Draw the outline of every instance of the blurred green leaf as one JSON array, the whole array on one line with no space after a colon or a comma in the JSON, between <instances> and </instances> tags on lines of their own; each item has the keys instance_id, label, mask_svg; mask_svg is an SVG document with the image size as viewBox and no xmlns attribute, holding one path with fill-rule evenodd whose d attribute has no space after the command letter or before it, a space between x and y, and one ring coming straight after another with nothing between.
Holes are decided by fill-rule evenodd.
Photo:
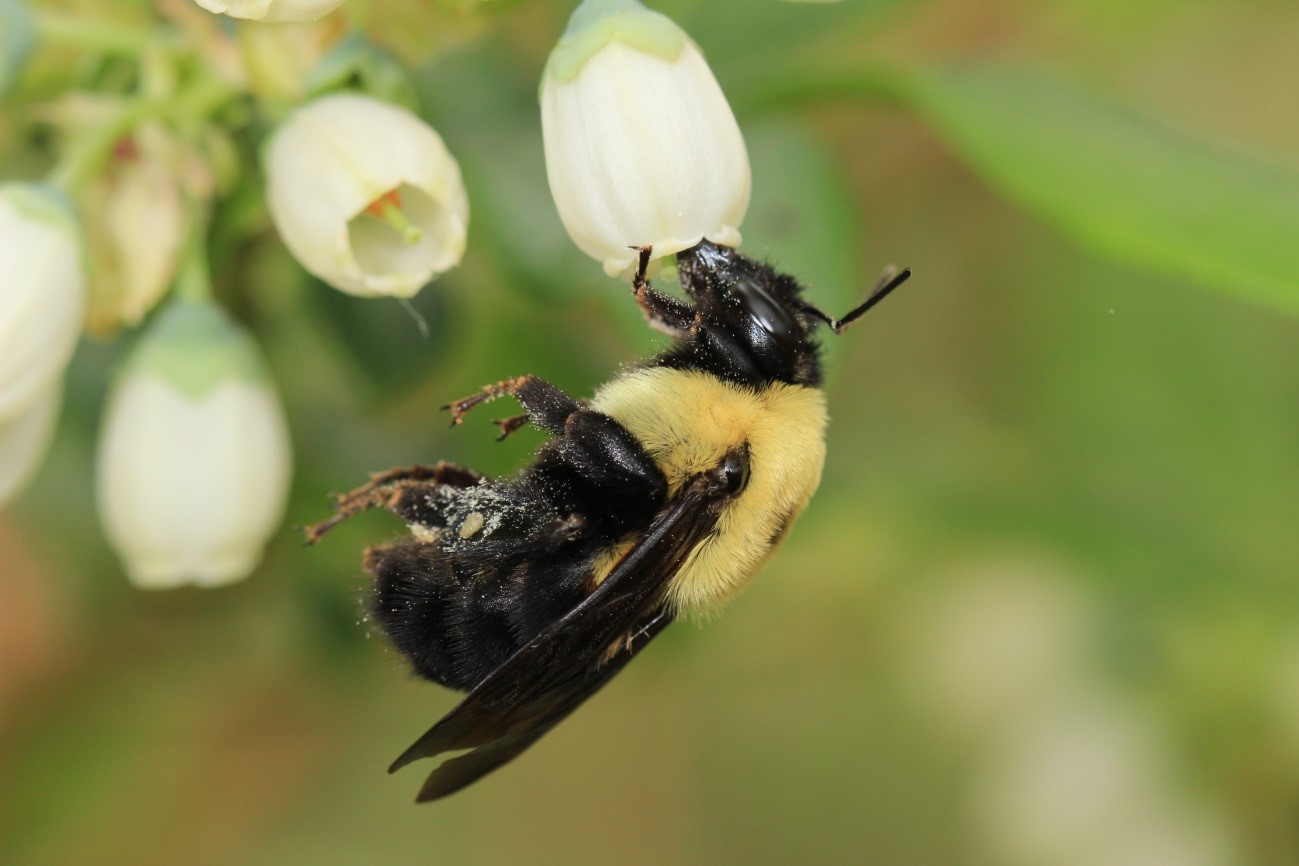
<instances>
[{"instance_id":1,"label":"blurred green leaf","mask_svg":"<svg viewBox=\"0 0 1299 866\"><path fill-rule=\"evenodd\" d=\"M939 71L918 75L899 92L928 118L953 148L1003 194L1042 215L1084 243L1109 256L1245 297L1295 314L1299 308L1299 175L1149 120L1090 93L1028 71L984 68Z\"/></svg>"},{"instance_id":2,"label":"blurred green leaf","mask_svg":"<svg viewBox=\"0 0 1299 866\"><path fill-rule=\"evenodd\" d=\"M408 301L356 298L319 283L307 296L320 315L320 322L331 334L335 346L346 350L354 369L360 372L377 395L402 393L445 364L453 343L448 337L456 319L451 309L453 293L446 287L456 281L458 275L452 274L435 286L427 287Z\"/></svg>"},{"instance_id":3,"label":"blurred green leaf","mask_svg":"<svg viewBox=\"0 0 1299 866\"><path fill-rule=\"evenodd\" d=\"M809 288L809 300L836 316L862 297L873 279L862 276L855 246L860 234L859 217L843 170L827 147L800 124L786 120L771 120L747 126L746 135L754 180L753 198L743 226L745 252L755 257L769 260L777 269L793 274Z\"/></svg>"},{"instance_id":4,"label":"blurred green leaf","mask_svg":"<svg viewBox=\"0 0 1299 866\"><path fill-rule=\"evenodd\" d=\"M35 29L30 13L25 4L16 0L0 0L0 94L7 93L21 74L35 40Z\"/></svg>"},{"instance_id":5,"label":"blurred green leaf","mask_svg":"<svg viewBox=\"0 0 1299 866\"><path fill-rule=\"evenodd\" d=\"M856 247L861 234L861 221L845 172L833 152L800 122L775 118L744 126L753 174L753 197L743 225L744 252L796 277L807 288L806 299L832 315L840 315L861 300L874 280L873 268L886 263L875 263L865 273ZM827 354L826 368L832 378L841 367L835 359L842 343L834 338L822 342Z\"/></svg>"},{"instance_id":6,"label":"blurred green leaf","mask_svg":"<svg viewBox=\"0 0 1299 866\"><path fill-rule=\"evenodd\" d=\"M350 33L325 55L307 77L306 84L308 98L315 98L333 92L355 90L383 100L397 104L415 112L419 110L418 96L410 75L398 58L360 33Z\"/></svg>"},{"instance_id":7,"label":"blurred green leaf","mask_svg":"<svg viewBox=\"0 0 1299 866\"><path fill-rule=\"evenodd\" d=\"M865 33L887 14L914 4L904 0L852 0L835 3L788 3L775 0L676 0L649 4L675 19L704 50L712 67L733 99L766 71L787 66L790 58L816 56L821 42L841 37L845 32Z\"/></svg>"}]
</instances>

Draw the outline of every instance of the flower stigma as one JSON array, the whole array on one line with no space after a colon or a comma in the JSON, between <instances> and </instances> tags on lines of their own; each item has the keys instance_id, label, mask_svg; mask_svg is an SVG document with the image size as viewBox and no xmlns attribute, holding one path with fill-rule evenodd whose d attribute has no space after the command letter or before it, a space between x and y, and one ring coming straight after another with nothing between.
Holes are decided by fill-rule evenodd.
<instances>
[{"instance_id":1,"label":"flower stigma","mask_svg":"<svg viewBox=\"0 0 1299 866\"><path fill-rule=\"evenodd\" d=\"M400 187L385 193L365 208L363 214L381 219L394 229L400 235L403 242L409 245L418 243L423 237L423 231L412 222L402 209Z\"/></svg>"}]
</instances>

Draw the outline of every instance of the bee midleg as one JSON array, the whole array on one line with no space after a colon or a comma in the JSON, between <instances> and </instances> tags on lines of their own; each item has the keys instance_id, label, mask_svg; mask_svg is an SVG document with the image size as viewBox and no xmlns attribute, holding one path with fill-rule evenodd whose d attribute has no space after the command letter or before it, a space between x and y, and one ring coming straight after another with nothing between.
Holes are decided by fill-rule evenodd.
<instances>
[{"instance_id":1,"label":"bee midleg","mask_svg":"<svg viewBox=\"0 0 1299 866\"><path fill-rule=\"evenodd\" d=\"M554 385L536 376L529 374L498 382L485 387L478 393L441 407L452 412L452 426L462 423L463 417L472 408L503 396L513 396L525 409L528 419L535 425L552 433L561 433L568 416L582 408L582 404Z\"/></svg>"},{"instance_id":2,"label":"bee midleg","mask_svg":"<svg viewBox=\"0 0 1299 866\"><path fill-rule=\"evenodd\" d=\"M397 468L372 474L368 483L336 497L334 516L304 528L308 544L315 544L327 532L350 517L374 507L385 507L396 512L399 504L412 488L432 488L437 486L470 487L478 484L482 476L470 470L444 461L433 465L418 465Z\"/></svg>"}]
</instances>

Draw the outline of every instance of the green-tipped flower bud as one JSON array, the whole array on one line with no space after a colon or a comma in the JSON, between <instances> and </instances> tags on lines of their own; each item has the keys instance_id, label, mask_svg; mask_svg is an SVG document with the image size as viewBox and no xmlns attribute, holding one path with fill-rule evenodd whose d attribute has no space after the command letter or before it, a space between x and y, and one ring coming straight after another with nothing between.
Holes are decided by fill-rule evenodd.
<instances>
[{"instance_id":1,"label":"green-tipped flower bud","mask_svg":"<svg viewBox=\"0 0 1299 866\"><path fill-rule=\"evenodd\" d=\"M245 578L261 559L263 548L283 517L291 471L290 443L283 411L254 340L214 304L177 301L158 317L133 351L110 398L105 416L98 456L98 502L105 530L133 582L144 589L169 588L188 583L213 587Z\"/></svg>"},{"instance_id":2,"label":"green-tipped flower bud","mask_svg":"<svg viewBox=\"0 0 1299 866\"><path fill-rule=\"evenodd\" d=\"M546 161L551 191L566 229L577 245L615 274L627 268L637 256L634 247L652 246L656 257L674 254L707 239L722 245L736 245L750 196L750 172L746 148L733 113L697 46L668 18L645 8L636 0L586 0L575 10L568 28L549 58L540 92Z\"/></svg>"}]
</instances>

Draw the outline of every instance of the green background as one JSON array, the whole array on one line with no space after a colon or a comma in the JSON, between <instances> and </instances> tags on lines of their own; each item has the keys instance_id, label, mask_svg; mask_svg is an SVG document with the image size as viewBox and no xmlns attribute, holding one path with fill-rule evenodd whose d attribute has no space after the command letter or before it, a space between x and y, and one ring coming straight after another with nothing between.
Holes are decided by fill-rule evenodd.
<instances>
[{"instance_id":1,"label":"green background","mask_svg":"<svg viewBox=\"0 0 1299 866\"><path fill-rule=\"evenodd\" d=\"M753 588L712 623L677 623L605 691L513 765L445 803L412 806L424 765L387 777L383 768L456 699L411 677L360 620L361 548L404 531L383 513L357 518L308 551L292 528L328 514L327 493L358 485L371 470L444 458L493 473L511 473L542 439L531 429L496 445L490 412L450 431L436 407L497 379L531 371L581 396L657 345L625 291L567 241L544 184L536 80L571 4L533 0L445 12L469 34L446 40L415 77L424 112L462 162L474 212L466 261L414 300L429 335L398 302L354 300L308 279L280 248L249 179L218 212L217 293L262 341L290 416L297 466L287 522L254 577L233 589L144 594L128 586L93 514L93 445L106 386L130 338L85 343L71 368L68 403L52 457L24 498L0 515L0 861L7 864L808 863L1194 866L1299 863L1299 257L1299 6L1280 0L854 0L830 5L751 0L661 2L701 45L735 107L752 153L755 192L743 249L803 278L815 303L835 313L849 309L888 262L915 268L913 281L829 348L829 456L822 491ZM0 168L17 177L39 165L39 144L16 134L0 108ZM373 0L370 21L380 42L403 21Z\"/></svg>"}]
</instances>

